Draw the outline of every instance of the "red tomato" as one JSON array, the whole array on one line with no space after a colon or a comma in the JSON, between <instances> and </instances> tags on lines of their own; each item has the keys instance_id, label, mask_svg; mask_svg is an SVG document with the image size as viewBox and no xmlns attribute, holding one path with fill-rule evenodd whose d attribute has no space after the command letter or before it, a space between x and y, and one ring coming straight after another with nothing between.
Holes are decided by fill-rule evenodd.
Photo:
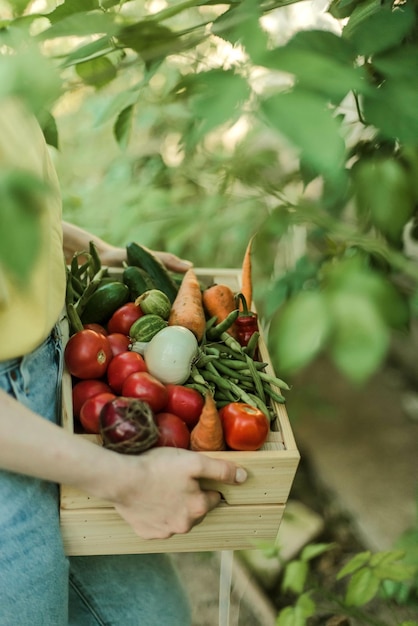
<instances>
[{"instance_id":1,"label":"red tomato","mask_svg":"<svg viewBox=\"0 0 418 626\"><path fill-rule=\"evenodd\" d=\"M106 336L110 344L113 356L113 357L123 352L127 351L131 342L128 336L121 333L111 333Z\"/></svg>"},{"instance_id":2,"label":"red tomato","mask_svg":"<svg viewBox=\"0 0 418 626\"><path fill-rule=\"evenodd\" d=\"M152 375L143 371L133 373L128 376L123 384L121 395L125 397L136 397L148 403L155 414L161 411L165 408L168 396L166 386Z\"/></svg>"},{"instance_id":3,"label":"red tomato","mask_svg":"<svg viewBox=\"0 0 418 626\"><path fill-rule=\"evenodd\" d=\"M248 404L240 402L233 402L226 405L219 411L224 431L225 441L230 449L244 451L254 451L259 449L266 440L270 429L270 422L262 411Z\"/></svg>"},{"instance_id":4,"label":"red tomato","mask_svg":"<svg viewBox=\"0 0 418 626\"><path fill-rule=\"evenodd\" d=\"M167 412L175 414L185 422L190 430L196 425L204 405L204 398L199 392L194 389L185 387L181 385L167 384L168 400L165 409Z\"/></svg>"},{"instance_id":5,"label":"red tomato","mask_svg":"<svg viewBox=\"0 0 418 626\"><path fill-rule=\"evenodd\" d=\"M66 345L64 353L65 362L70 373L77 378L84 379L88 379L101 378L106 372L109 363L112 357L111 348L106 336L90 329L84 329L77 332L70 337Z\"/></svg>"},{"instance_id":6,"label":"red tomato","mask_svg":"<svg viewBox=\"0 0 418 626\"><path fill-rule=\"evenodd\" d=\"M140 307L133 302L128 302L117 309L110 318L107 324L107 329L109 333L121 333L128 336L130 328L136 320L143 316L143 313Z\"/></svg>"},{"instance_id":7,"label":"red tomato","mask_svg":"<svg viewBox=\"0 0 418 626\"><path fill-rule=\"evenodd\" d=\"M129 375L135 372L143 372L148 371L143 357L139 353L131 351L125 351L113 357L107 371L107 380L114 393L121 394L123 383Z\"/></svg>"},{"instance_id":8,"label":"red tomato","mask_svg":"<svg viewBox=\"0 0 418 626\"><path fill-rule=\"evenodd\" d=\"M159 447L164 446L182 448L188 449L190 442L190 432L185 422L176 415L166 412L162 412L155 415L155 420L159 430L159 437L155 445Z\"/></svg>"},{"instance_id":9,"label":"red tomato","mask_svg":"<svg viewBox=\"0 0 418 626\"><path fill-rule=\"evenodd\" d=\"M79 418L81 408L86 400L100 393L112 391L107 383L103 381L95 379L87 380L81 380L74 385L72 391L73 411L73 415L77 418Z\"/></svg>"},{"instance_id":10,"label":"red tomato","mask_svg":"<svg viewBox=\"0 0 418 626\"><path fill-rule=\"evenodd\" d=\"M115 394L109 392L105 392L96 395L86 400L86 402L82 405L80 413L80 421L85 431L90 434L100 434L100 413L105 404L116 398Z\"/></svg>"},{"instance_id":11,"label":"red tomato","mask_svg":"<svg viewBox=\"0 0 418 626\"><path fill-rule=\"evenodd\" d=\"M96 323L88 323L90 324L85 324L83 325L84 329L88 329L93 330L100 333L104 335L106 335L108 334L106 329L100 324Z\"/></svg>"}]
</instances>

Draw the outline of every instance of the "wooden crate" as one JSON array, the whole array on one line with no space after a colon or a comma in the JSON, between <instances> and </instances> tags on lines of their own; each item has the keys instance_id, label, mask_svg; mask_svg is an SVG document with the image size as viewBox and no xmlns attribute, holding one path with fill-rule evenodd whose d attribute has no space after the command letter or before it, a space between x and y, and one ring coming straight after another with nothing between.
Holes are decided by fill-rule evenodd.
<instances>
[{"instance_id":1,"label":"wooden crate","mask_svg":"<svg viewBox=\"0 0 418 626\"><path fill-rule=\"evenodd\" d=\"M277 535L287 500L299 462L299 456L285 407L281 404L275 404L276 415L268 438L261 450L254 452L243 452L233 451L202 453L212 457L232 460L247 469L248 479L243 485L226 485L211 481L204 481L207 486L222 493L223 498L218 507L209 513L202 522L185 535L178 535L162 540L144 540L135 535L129 526L117 513L111 504L67 486L62 486L60 498L61 527L65 550L68 555L123 554L166 552L178 552L252 548L258 540L274 540ZM227 284L235 291L240 291L240 270L216 269L196 269L196 273L203 284L215 282ZM71 375L64 369L63 378L63 399L62 426L73 433L74 427L72 409ZM261 335L260 344L260 354L263 361L268 363L267 371L273 372L265 343ZM101 444L100 437L95 435L75 435L89 439L93 445ZM66 326L64 318L63 325L64 335Z\"/></svg>"}]
</instances>

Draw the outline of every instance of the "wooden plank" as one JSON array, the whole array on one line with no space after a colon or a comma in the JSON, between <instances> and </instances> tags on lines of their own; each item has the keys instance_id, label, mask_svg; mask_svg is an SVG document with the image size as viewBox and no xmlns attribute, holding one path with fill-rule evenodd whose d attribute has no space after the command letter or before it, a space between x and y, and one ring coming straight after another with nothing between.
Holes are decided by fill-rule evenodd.
<instances>
[{"instance_id":1,"label":"wooden plank","mask_svg":"<svg viewBox=\"0 0 418 626\"><path fill-rule=\"evenodd\" d=\"M201 524L194 527L188 534L176 535L164 540L144 540L136 536L128 524L114 511L102 509L80 510L69 510L61 513L61 527L66 555L131 554L165 552L187 552L232 549L250 549L255 547L255 542L261 540L272 540L276 538L285 506L273 505L241 506L233 507L233 515L230 507L220 505L208 514Z\"/></svg>"}]
</instances>

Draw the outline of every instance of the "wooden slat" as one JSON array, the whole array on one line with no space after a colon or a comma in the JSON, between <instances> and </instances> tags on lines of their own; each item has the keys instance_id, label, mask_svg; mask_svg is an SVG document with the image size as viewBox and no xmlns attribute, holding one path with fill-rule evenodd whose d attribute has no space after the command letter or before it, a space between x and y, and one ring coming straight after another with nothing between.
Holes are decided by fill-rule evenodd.
<instances>
[{"instance_id":1,"label":"wooden slat","mask_svg":"<svg viewBox=\"0 0 418 626\"><path fill-rule=\"evenodd\" d=\"M202 523L194 527L189 533L162 540L144 540L136 536L130 527L116 512L103 509L92 509L87 511L73 510L62 512L61 526L66 555L131 554L165 552L196 552L208 550L239 549L252 549L258 540L272 540L276 538L285 507L279 505L241 506L234 507L233 516L227 505L220 505L208 514Z\"/></svg>"}]
</instances>

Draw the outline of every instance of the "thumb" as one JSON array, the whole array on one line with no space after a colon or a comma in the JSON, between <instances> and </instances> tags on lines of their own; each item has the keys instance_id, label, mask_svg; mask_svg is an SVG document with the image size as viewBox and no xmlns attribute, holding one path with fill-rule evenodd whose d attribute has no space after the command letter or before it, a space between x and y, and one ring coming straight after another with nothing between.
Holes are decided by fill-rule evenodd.
<instances>
[{"instance_id":1,"label":"thumb","mask_svg":"<svg viewBox=\"0 0 418 626\"><path fill-rule=\"evenodd\" d=\"M238 466L234 463L218 459L211 458L207 456L202 456L202 465L201 470L199 473L199 478L211 479L220 482L231 484L240 484L245 482L247 478L247 472L243 467Z\"/></svg>"}]
</instances>

